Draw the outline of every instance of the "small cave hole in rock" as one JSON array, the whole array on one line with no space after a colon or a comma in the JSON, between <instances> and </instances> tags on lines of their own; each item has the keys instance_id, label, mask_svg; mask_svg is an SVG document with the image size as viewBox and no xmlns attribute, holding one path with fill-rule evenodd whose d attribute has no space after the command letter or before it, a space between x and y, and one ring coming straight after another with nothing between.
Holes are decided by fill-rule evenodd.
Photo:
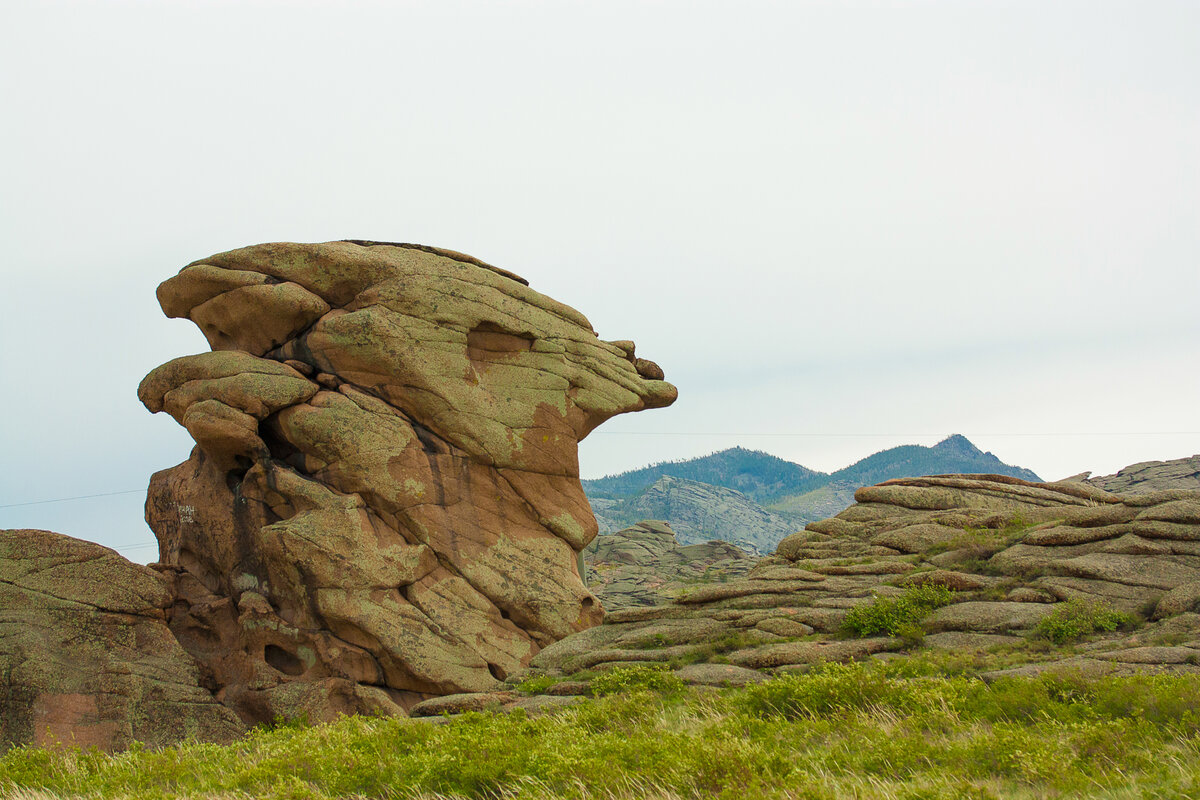
<instances>
[{"instance_id":1,"label":"small cave hole in rock","mask_svg":"<svg viewBox=\"0 0 1200 800\"><path fill-rule=\"evenodd\" d=\"M501 669L498 665L488 662L488 668L490 673L496 680L501 681L505 680L506 675L505 671Z\"/></svg>"},{"instance_id":2,"label":"small cave hole in rock","mask_svg":"<svg viewBox=\"0 0 1200 800\"><path fill-rule=\"evenodd\" d=\"M488 361L493 359L531 350L535 339L531 334L507 330L493 323L483 322L469 331L467 336L468 356L475 361Z\"/></svg>"},{"instance_id":3,"label":"small cave hole in rock","mask_svg":"<svg viewBox=\"0 0 1200 800\"><path fill-rule=\"evenodd\" d=\"M264 647L264 659L268 665L289 676L298 676L304 672L304 665L297 656L276 645L269 644Z\"/></svg>"}]
</instances>

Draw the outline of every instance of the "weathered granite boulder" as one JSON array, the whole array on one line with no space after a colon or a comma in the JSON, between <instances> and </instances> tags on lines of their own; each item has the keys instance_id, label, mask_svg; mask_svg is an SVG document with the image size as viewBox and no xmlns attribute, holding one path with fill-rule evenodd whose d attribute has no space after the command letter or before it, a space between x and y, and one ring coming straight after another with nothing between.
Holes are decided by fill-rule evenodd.
<instances>
[{"instance_id":1,"label":"weathered granite boulder","mask_svg":"<svg viewBox=\"0 0 1200 800\"><path fill-rule=\"evenodd\" d=\"M0 751L14 744L94 746L108 751L124 748L135 740L152 745L168 744L190 736L209 741L230 741L245 731L242 722L203 687L204 673L173 637L166 624L166 611L172 602L168 583L154 570L131 563L109 548L46 531L34 530L0 530Z\"/></svg>"},{"instance_id":2,"label":"weathered granite boulder","mask_svg":"<svg viewBox=\"0 0 1200 800\"><path fill-rule=\"evenodd\" d=\"M151 411L167 411L198 443L187 462L151 478L146 517L160 542L160 569L172 579L171 629L187 651L210 669L218 698L250 723L303 711L316 720L342 712L399 712L435 695L492 691L548 644L599 623L603 610L580 578L577 556L598 531L578 478L577 443L615 414L669 405L677 395L656 364L636 356L632 341L602 342L582 314L530 289L524 279L459 253L414 245L347 241L321 244L266 244L223 253L188 266L158 288L159 301L168 316L189 318L202 329L214 352L175 359L148 374L138 396Z\"/></svg>"}]
</instances>

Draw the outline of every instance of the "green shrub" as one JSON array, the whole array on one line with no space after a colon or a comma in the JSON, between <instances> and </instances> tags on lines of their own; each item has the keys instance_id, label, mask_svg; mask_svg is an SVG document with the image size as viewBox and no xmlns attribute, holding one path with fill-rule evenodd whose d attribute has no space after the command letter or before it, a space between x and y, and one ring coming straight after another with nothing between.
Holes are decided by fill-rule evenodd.
<instances>
[{"instance_id":1,"label":"green shrub","mask_svg":"<svg viewBox=\"0 0 1200 800\"><path fill-rule=\"evenodd\" d=\"M543 694L552 686L562 681L561 678L543 674L533 676L523 681L516 687L519 692L534 695Z\"/></svg>"},{"instance_id":2,"label":"green shrub","mask_svg":"<svg viewBox=\"0 0 1200 800\"><path fill-rule=\"evenodd\" d=\"M1034 629L1034 636L1046 639L1056 644L1064 644L1098 632L1110 632L1132 621L1129 615L1113 609L1104 601L1091 601L1078 598L1073 598L1059 605L1053 611L1039 622Z\"/></svg>"},{"instance_id":3,"label":"green shrub","mask_svg":"<svg viewBox=\"0 0 1200 800\"><path fill-rule=\"evenodd\" d=\"M877 597L870 603L852 608L843 623L843 629L851 635L861 637L879 634L896 635L905 634L906 638L915 638L914 628L932 611L953 602L954 592L945 586L933 584L908 586L899 597Z\"/></svg>"},{"instance_id":4,"label":"green shrub","mask_svg":"<svg viewBox=\"0 0 1200 800\"><path fill-rule=\"evenodd\" d=\"M640 690L647 690L666 695L677 694L685 688L683 682L666 666L631 665L614 667L591 680L591 691L596 697Z\"/></svg>"}]
</instances>

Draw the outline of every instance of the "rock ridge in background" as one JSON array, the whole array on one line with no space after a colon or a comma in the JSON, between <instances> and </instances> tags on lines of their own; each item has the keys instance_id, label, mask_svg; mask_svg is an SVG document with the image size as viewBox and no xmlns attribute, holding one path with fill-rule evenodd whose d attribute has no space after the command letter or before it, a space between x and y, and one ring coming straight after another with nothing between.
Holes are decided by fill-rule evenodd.
<instances>
[{"instance_id":1,"label":"rock ridge in background","mask_svg":"<svg viewBox=\"0 0 1200 800\"><path fill-rule=\"evenodd\" d=\"M882 657L923 647L982 652L999 648L1015 675L1055 670L1090 673L1200 672L1200 491L1172 488L1138 494L1113 495L1078 478L1050 484L1001 475L946 475L892 480L856 491L856 503L833 518L816 522L781 541L774 555L760 561L741 579L685 586L657 606L614 606L602 626L573 635L543 650L533 661L535 668L556 676L638 662L675 668L684 679L705 682L710 665L757 671L759 676L808 668L820 662ZM951 604L932 610L906 638L877 634L856 638L843 627L852 609L903 595L909 586L940 585L952 591ZM1060 651L1031 639L1041 622L1075 601L1126 614L1133 625ZM1137 465L1138 473L1187 472L1177 464ZM753 677L737 672L739 682Z\"/></svg>"},{"instance_id":2,"label":"rock ridge in background","mask_svg":"<svg viewBox=\"0 0 1200 800\"><path fill-rule=\"evenodd\" d=\"M952 435L931 447L911 444L885 449L832 473L818 472L766 453L737 447L693 459L655 464L641 469L583 482L603 533L616 531L645 518L664 519L672 524L682 542L691 543L722 539L759 554L771 553L783 538L810 523L836 515L853 503L856 489L891 479L933 474L999 474L1036 482L1041 480L1033 471L1003 463L993 453L981 451L962 435Z\"/></svg>"}]
</instances>

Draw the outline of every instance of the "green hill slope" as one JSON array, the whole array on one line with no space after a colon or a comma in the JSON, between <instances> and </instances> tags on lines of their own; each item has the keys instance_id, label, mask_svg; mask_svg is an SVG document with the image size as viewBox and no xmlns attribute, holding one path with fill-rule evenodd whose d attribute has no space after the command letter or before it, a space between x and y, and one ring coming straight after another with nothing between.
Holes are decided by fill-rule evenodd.
<instances>
[{"instance_id":1,"label":"green hill slope","mask_svg":"<svg viewBox=\"0 0 1200 800\"><path fill-rule=\"evenodd\" d=\"M667 476L719 486L738 491L759 502L812 489L824 484L830 476L763 452L736 447L698 458L672 462L665 462L603 478L583 481L585 491L590 497L625 498L633 496L655 484L660 478Z\"/></svg>"},{"instance_id":2,"label":"green hill slope","mask_svg":"<svg viewBox=\"0 0 1200 800\"><path fill-rule=\"evenodd\" d=\"M603 532L612 532L648 518L670 521L684 543L720 539L768 554L787 531L801 529L805 523L833 516L852 504L855 489L891 479L936 474L999 474L1035 481L1041 480L1032 470L1006 464L991 453L981 451L962 435L953 435L934 446L906 445L881 451L831 474L815 471L772 455L738 447L687 461L666 462L600 479L582 481Z\"/></svg>"},{"instance_id":3,"label":"green hill slope","mask_svg":"<svg viewBox=\"0 0 1200 800\"><path fill-rule=\"evenodd\" d=\"M1005 475L1031 481L1041 481L1035 473L1027 469L1006 464L990 452L981 451L962 435L955 434L932 447L913 445L900 446L879 452L831 474L829 479L865 486L896 478L941 474L975 474L984 473Z\"/></svg>"}]
</instances>

